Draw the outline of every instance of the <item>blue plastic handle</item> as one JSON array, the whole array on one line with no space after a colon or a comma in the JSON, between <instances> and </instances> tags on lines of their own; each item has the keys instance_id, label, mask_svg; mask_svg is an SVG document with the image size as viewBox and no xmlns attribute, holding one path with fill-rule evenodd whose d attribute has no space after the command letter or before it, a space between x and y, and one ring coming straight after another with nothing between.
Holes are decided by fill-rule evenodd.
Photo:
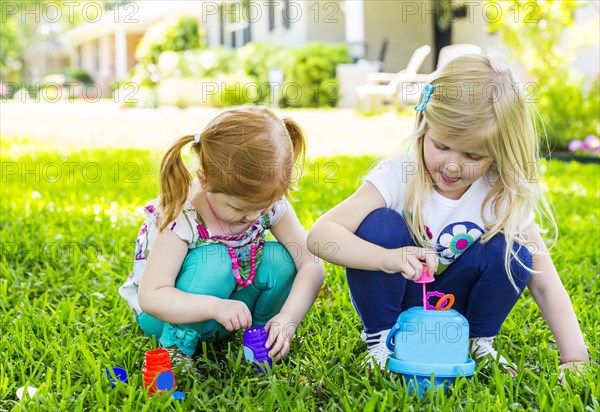
<instances>
[{"instance_id":1,"label":"blue plastic handle","mask_svg":"<svg viewBox=\"0 0 600 412\"><path fill-rule=\"evenodd\" d=\"M395 337L396 333L400 328L400 326L397 322L391 329L387 337L386 341L386 345L389 350L393 352L394 352L395 344Z\"/></svg>"}]
</instances>

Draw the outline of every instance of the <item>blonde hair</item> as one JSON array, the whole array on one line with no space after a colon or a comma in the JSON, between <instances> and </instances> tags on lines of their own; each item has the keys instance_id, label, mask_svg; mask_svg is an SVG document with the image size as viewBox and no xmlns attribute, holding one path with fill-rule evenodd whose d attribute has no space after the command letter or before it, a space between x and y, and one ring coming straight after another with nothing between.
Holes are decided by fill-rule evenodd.
<instances>
[{"instance_id":1,"label":"blonde hair","mask_svg":"<svg viewBox=\"0 0 600 412\"><path fill-rule=\"evenodd\" d=\"M504 266L513 287L518 290L513 278L510 263L513 258L524 266L513 249L514 242L524 247L526 241L523 235L523 222L527 221L533 211L550 223L556 241L558 231L554 217L541 185L538 155L539 143L534 121L529 107L525 103L520 88L507 65L497 57L481 55L466 55L454 59L431 76L430 83L436 87L424 111L418 113L415 122L414 143L416 147L417 172L409 178L404 205L406 221L417 244L432 246L426 233L425 224L421 211L435 184L425 168L423 148L425 133L430 129L437 135L452 139L480 140L493 161L485 176L490 178L491 189L482 204L481 215L486 230L480 239L483 244L499 233L503 233L506 243ZM483 211L489 203L494 221L487 221Z\"/></svg>"},{"instance_id":2,"label":"blonde hair","mask_svg":"<svg viewBox=\"0 0 600 412\"><path fill-rule=\"evenodd\" d=\"M208 124L201 134L199 142L195 142L193 135L182 136L167 151L162 160L160 170L160 201L161 215L158 225L160 232L180 213L187 198L192 180L192 176L182 160L181 151L188 143L192 143L192 151L198 158L201 172L199 176L202 186L207 190L232 195L252 204L267 204L288 195L293 183L296 161L304 154L305 140L304 133L296 122L288 118L281 119L267 108L246 106L235 108L222 112Z\"/></svg>"}]
</instances>

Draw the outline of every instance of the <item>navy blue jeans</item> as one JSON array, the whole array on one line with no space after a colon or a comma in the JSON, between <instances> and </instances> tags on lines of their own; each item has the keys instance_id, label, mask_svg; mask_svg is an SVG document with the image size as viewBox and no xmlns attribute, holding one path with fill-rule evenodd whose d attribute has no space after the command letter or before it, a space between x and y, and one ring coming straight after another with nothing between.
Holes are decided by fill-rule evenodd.
<instances>
[{"instance_id":1,"label":"navy blue jeans","mask_svg":"<svg viewBox=\"0 0 600 412\"><path fill-rule=\"evenodd\" d=\"M511 284L504 267L504 252L507 245L502 234L498 234L485 243L478 241L472 245L440 275L436 275L434 282L427 284L427 291L438 291L456 296L453 307L469 321L470 337L485 337L497 335L504 321L513 307L520 295ZM380 271L370 271L347 268L346 273L353 304L361 319L366 333L372 333L391 328L401 312L411 307L422 306L422 285L407 280L400 274L390 274ZM388 249L415 246L408 227L402 216L392 209L377 209L367 216L356 231L356 235L360 238ZM529 279L532 260L531 254L526 248L515 245L518 257L528 267L525 268L513 259L511 269L514 282L521 291L525 288Z\"/></svg>"}]
</instances>

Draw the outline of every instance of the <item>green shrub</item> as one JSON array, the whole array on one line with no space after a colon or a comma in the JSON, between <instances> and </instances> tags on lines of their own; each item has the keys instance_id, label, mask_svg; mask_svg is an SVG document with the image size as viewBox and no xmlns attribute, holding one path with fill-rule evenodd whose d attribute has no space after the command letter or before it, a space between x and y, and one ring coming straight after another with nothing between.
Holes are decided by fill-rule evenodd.
<instances>
[{"instance_id":1,"label":"green shrub","mask_svg":"<svg viewBox=\"0 0 600 412\"><path fill-rule=\"evenodd\" d=\"M185 108L189 106L201 106L224 107L251 104L257 104L261 99L261 92L255 79L242 73L235 74L223 74L213 78L173 78L163 79L156 88L158 101L162 105L174 105L180 108Z\"/></svg>"},{"instance_id":2,"label":"green shrub","mask_svg":"<svg viewBox=\"0 0 600 412\"><path fill-rule=\"evenodd\" d=\"M187 50L198 49L205 46L205 37L203 32L199 26L197 19L184 17L178 18L171 17L163 20L155 25L150 27L138 45L136 51L136 58L140 63L135 66L132 77L132 81L137 82L140 87L153 88L160 80L160 74L157 65L161 55L166 52L175 52Z\"/></svg>"},{"instance_id":3,"label":"green shrub","mask_svg":"<svg viewBox=\"0 0 600 412\"><path fill-rule=\"evenodd\" d=\"M263 100L262 91L255 78L248 76L243 73L222 75L213 80L207 80L205 87L208 92L206 95L208 103L215 107L226 107L239 105L256 104Z\"/></svg>"},{"instance_id":4,"label":"green shrub","mask_svg":"<svg viewBox=\"0 0 600 412\"><path fill-rule=\"evenodd\" d=\"M283 93L281 102L284 107L333 107L339 99L339 90L335 75L336 64L351 62L347 47L343 45L320 43L309 43L301 47L291 50L292 58L286 59L287 63L285 70L285 83L282 89ZM299 96L295 91L300 91Z\"/></svg>"},{"instance_id":5,"label":"green shrub","mask_svg":"<svg viewBox=\"0 0 600 412\"><path fill-rule=\"evenodd\" d=\"M260 88L260 103L264 103L271 102L270 97L269 71L274 68L284 68L285 62L294 59L294 54L293 49L286 48L266 42L262 43L254 43L250 42L238 50L237 54L241 68L247 75L255 79L256 83Z\"/></svg>"},{"instance_id":6,"label":"green shrub","mask_svg":"<svg viewBox=\"0 0 600 412\"><path fill-rule=\"evenodd\" d=\"M93 83L93 79L91 75L86 71L82 69L78 68L71 69L67 69L65 72L67 79L73 82L78 82L82 83L86 85Z\"/></svg>"},{"instance_id":7,"label":"green shrub","mask_svg":"<svg viewBox=\"0 0 600 412\"><path fill-rule=\"evenodd\" d=\"M152 64L146 65L140 63L140 64L135 65L130 81L134 83L141 87L147 87L151 88L156 86L160 79L158 71L157 66Z\"/></svg>"},{"instance_id":8,"label":"green shrub","mask_svg":"<svg viewBox=\"0 0 600 412\"><path fill-rule=\"evenodd\" d=\"M238 71L240 67L235 50L220 46L200 51L196 50L191 52L187 52L183 55L187 61L193 62L197 65L202 76L209 77L213 77L223 73L232 73Z\"/></svg>"},{"instance_id":9,"label":"green shrub","mask_svg":"<svg viewBox=\"0 0 600 412\"><path fill-rule=\"evenodd\" d=\"M203 32L200 28L197 19L185 17L175 18L171 17L163 20L149 29L141 40L136 51L136 57L142 64L156 64L161 54L166 51L178 51L198 49L205 46L205 37Z\"/></svg>"},{"instance_id":10,"label":"green shrub","mask_svg":"<svg viewBox=\"0 0 600 412\"><path fill-rule=\"evenodd\" d=\"M42 81L43 85L50 83L62 85L66 86L73 83L78 83L82 85L88 85L93 83L93 79L90 74L86 71L82 69L75 68L73 69L67 69L60 73L53 73L45 76Z\"/></svg>"},{"instance_id":11,"label":"green shrub","mask_svg":"<svg viewBox=\"0 0 600 412\"><path fill-rule=\"evenodd\" d=\"M237 104L258 103L270 103L269 70L276 67L284 68L284 83L280 88L280 104L285 107L313 107L334 106L339 99L337 83L335 79L335 68L337 64L351 61L345 46L320 43L313 43L297 48L286 48L268 43L249 43L236 51L219 48L179 53L177 58L169 53L163 53L159 59L158 70L161 79L172 77L204 77L215 78L218 91L211 100L219 107Z\"/></svg>"},{"instance_id":12,"label":"green shrub","mask_svg":"<svg viewBox=\"0 0 600 412\"><path fill-rule=\"evenodd\" d=\"M598 77L586 88L584 80L571 74L566 69L563 73L557 73L544 79L545 83L540 84L538 107L548 138L547 147L543 148L545 152L554 150L567 151L570 140L577 139L582 139L591 134L598 134L600 126L598 114L600 113L600 82Z\"/></svg>"},{"instance_id":13,"label":"green shrub","mask_svg":"<svg viewBox=\"0 0 600 412\"><path fill-rule=\"evenodd\" d=\"M240 65L236 58L236 54L234 50L228 49L221 47L214 47L216 48L193 50L188 50L181 52L168 51L161 53L157 65L157 70L158 74L161 79L174 78L194 78L215 77L223 73L230 73L238 70Z\"/></svg>"},{"instance_id":14,"label":"green shrub","mask_svg":"<svg viewBox=\"0 0 600 412\"><path fill-rule=\"evenodd\" d=\"M312 43L296 48L286 48L268 43L249 43L237 51L220 47L182 51L164 50L158 54L151 63L140 63L135 69L132 81L146 87L155 87L161 83L180 78L182 82L169 83L170 87L159 87L158 96L159 103L174 104L180 107L195 104L204 104L208 101L218 107L242 104L270 104L272 99L269 81L269 70L278 67L284 69L284 81L280 88L279 104L284 107L334 107L339 98L338 85L335 79L335 69L337 64L351 62L346 46L321 43ZM200 94L200 100L182 85L187 81L202 80L208 84L209 97ZM149 43L137 50L147 49ZM174 90L168 90L172 85Z\"/></svg>"}]
</instances>

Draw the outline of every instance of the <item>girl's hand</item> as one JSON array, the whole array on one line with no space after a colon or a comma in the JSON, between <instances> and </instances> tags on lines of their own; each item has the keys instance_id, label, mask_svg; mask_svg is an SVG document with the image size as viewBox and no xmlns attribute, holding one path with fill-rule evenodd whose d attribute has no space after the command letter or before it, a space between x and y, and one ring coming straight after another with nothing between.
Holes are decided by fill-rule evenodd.
<instances>
[{"instance_id":1,"label":"girl's hand","mask_svg":"<svg viewBox=\"0 0 600 412\"><path fill-rule=\"evenodd\" d=\"M252 316L247 306L244 302L236 300L222 299L215 309L216 313L214 319L225 327L227 331L232 331L250 327L252 324Z\"/></svg>"},{"instance_id":2,"label":"girl's hand","mask_svg":"<svg viewBox=\"0 0 600 412\"><path fill-rule=\"evenodd\" d=\"M404 247L396 249L385 249L383 256L381 270L389 274L400 273L408 280L415 280L420 278L423 268L424 261L427 265L432 276L437 271L438 265L438 258L434 251L426 248L410 247Z\"/></svg>"},{"instance_id":3,"label":"girl's hand","mask_svg":"<svg viewBox=\"0 0 600 412\"><path fill-rule=\"evenodd\" d=\"M573 373L577 373L581 372L583 368L588 364L585 362L571 361L573 362L566 362L560 365L559 368L560 372L559 377L559 381L563 387L566 383L565 374L565 370L571 371Z\"/></svg>"},{"instance_id":4,"label":"girl's hand","mask_svg":"<svg viewBox=\"0 0 600 412\"><path fill-rule=\"evenodd\" d=\"M288 314L281 312L273 317L265 326L265 328L268 333L268 338L266 343L266 347L273 345L268 355L278 361L287 355L290 349L290 343L294 336L298 326Z\"/></svg>"}]
</instances>

